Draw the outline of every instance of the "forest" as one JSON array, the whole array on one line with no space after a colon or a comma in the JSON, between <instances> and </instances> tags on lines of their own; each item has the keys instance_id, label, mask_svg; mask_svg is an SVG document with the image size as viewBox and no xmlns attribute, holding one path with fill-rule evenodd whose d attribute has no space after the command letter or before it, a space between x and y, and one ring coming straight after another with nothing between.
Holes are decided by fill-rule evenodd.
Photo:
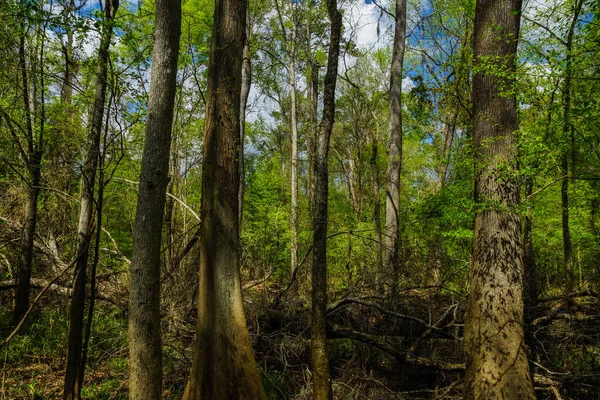
<instances>
[{"instance_id":1,"label":"forest","mask_svg":"<svg viewBox=\"0 0 600 400\"><path fill-rule=\"evenodd\" d=\"M258 400L461 399L471 400L600 399L600 2L589 0L0 0L0 251L0 399Z\"/></svg>"}]
</instances>

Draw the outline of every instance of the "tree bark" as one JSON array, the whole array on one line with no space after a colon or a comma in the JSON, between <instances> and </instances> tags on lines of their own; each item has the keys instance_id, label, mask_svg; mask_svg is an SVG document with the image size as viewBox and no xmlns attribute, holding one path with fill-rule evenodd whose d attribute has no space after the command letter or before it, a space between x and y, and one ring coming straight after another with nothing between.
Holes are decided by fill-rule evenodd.
<instances>
[{"instance_id":1,"label":"tree bark","mask_svg":"<svg viewBox=\"0 0 600 400\"><path fill-rule=\"evenodd\" d=\"M289 41L289 77L291 104L290 106L291 134L291 202L290 225L291 230L290 235L290 252L291 256L290 263L290 275L296 270L298 262L297 258L298 248L297 242L298 236L298 141L297 118L296 93L296 84L295 69L296 67L295 58L297 26L295 18L294 7L294 3L290 1L290 16L292 23L290 40ZM292 285L292 291L297 291L297 284Z\"/></svg>"},{"instance_id":2,"label":"tree bark","mask_svg":"<svg viewBox=\"0 0 600 400\"><path fill-rule=\"evenodd\" d=\"M242 82L241 87L240 114L240 178L239 201L239 222L240 238L241 236L243 217L243 212L245 185L245 158L244 154L245 140L245 128L247 104L252 82L252 70L250 54L249 35L250 37L250 20L249 7L246 12L246 36L243 49L242 72L241 78Z\"/></svg>"},{"instance_id":3,"label":"tree bark","mask_svg":"<svg viewBox=\"0 0 600 400\"><path fill-rule=\"evenodd\" d=\"M570 137L571 167L571 173L574 174L575 160L574 135L572 127L570 123L571 103L572 75L572 52L574 33L575 29L583 4L583 0L577 0L574 5L574 11L565 44L566 57L565 74L565 78L562 91L563 97L563 140L567 141ZM562 222L563 245L565 284L565 296L570 297L573 292L574 280L572 245L569 221L569 181L567 177L569 172L569 150L563 150L561 167L564 178L561 184Z\"/></svg>"},{"instance_id":4,"label":"tree bark","mask_svg":"<svg viewBox=\"0 0 600 400\"><path fill-rule=\"evenodd\" d=\"M403 67L406 33L406 0L396 0L395 13L395 31L391 67L390 90L390 103L389 107L390 117L390 132L388 153L386 208L385 242L386 252L386 266L391 276L391 298L395 299L397 290L399 269L400 225L399 207L400 199L400 182L402 163L402 105L401 100Z\"/></svg>"},{"instance_id":5,"label":"tree bark","mask_svg":"<svg viewBox=\"0 0 600 400\"><path fill-rule=\"evenodd\" d=\"M311 357L313 380L313 399L318 400L332 400L332 394L327 347L326 313L327 301L327 259L326 248L327 244L328 194L328 158L329 144L335 116L335 91L337 78L342 21L342 16L338 9L336 0L327 0L327 7L331 28L327 68L324 83L323 116L319 125L316 141L316 149L314 170L315 174L315 191L313 221L314 232L313 237L312 301L312 308Z\"/></svg>"},{"instance_id":6,"label":"tree bark","mask_svg":"<svg viewBox=\"0 0 600 400\"><path fill-rule=\"evenodd\" d=\"M86 274L92 231L92 220L94 197L94 187L99 156L99 148L106 95L109 51L112 35L112 24L119 5L117 0L110 0L105 3L104 16L104 23L98 55L98 61L96 77L96 89L87 147L87 151L82 171L82 181L76 253L78 258L75 266L73 286L73 295L70 307L67 362L63 396L65 400L79 399L81 391L79 379L81 372L83 329L85 301Z\"/></svg>"},{"instance_id":7,"label":"tree bark","mask_svg":"<svg viewBox=\"0 0 600 400\"><path fill-rule=\"evenodd\" d=\"M536 305L538 300L538 296L537 279L538 279L533 246L533 236L532 225L531 206L527 205L527 211L524 217L523 240L523 247L524 281L525 288L524 293L524 302L528 307L532 307ZM533 194L534 178L530 176L524 178L524 193L526 198Z\"/></svg>"},{"instance_id":8,"label":"tree bark","mask_svg":"<svg viewBox=\"0 0 600 400\"><path fill-rule=\"evenodd\" d=\"M154 40L148 114L137 204L130 272L129 323L128 329L129 345L129 398L143 400L162 399L162 354L160 312L160 281L162 229L167 187L169 179L169 163L177 74L177 67L181 27L181 0L156 0Z\"/></svg>"},{"instance_id":9,"label":"tree bark","mask_svg":"<svg viewBox=\"0 0 600 400\"><path fill-rule=\"evenodd\" d=\"M15 296L15 305L13 315L13 325L17 325L23 317L29 307L30 287L34 250L34 239L37 223L37 209L41 171L43 139L41 134L36 143L33 122L35 110L32 106L33 101L30 97L30 81L27 69L25 50L25 22L24 18L21 22L21 34L19 44L19 67L22 83L21 93L25 118L27 149L22 151L22 157L27 166L29 177L25 215L25 224L21 244L21 254L20 265L17 277L17 284ZM11 123L6 115L7 124Z\"/></svg>"},{"instance_id":10,"label":"tree bark","mask_svg":"<svg viewBox=\"0 0 600 400\"><path fill-rule=\"evenodd\" d=\"M266 399L255 362L243 307L239 268L239 165L241 74L245 35L247 0L215 0L213 29L208 71L208 81L203 158L200 238L200 264L198 316L193 364L183 399Z\"/></svg>"},{"instance_id":11,"label":"tree bark","mask_svg":"<svg viewBox=\"0 0 600 400\"><path fill-rule=\"evenodd\" d=\"M465 399L535 399L524 344L523 319L523 273L521 227L517 207L519 203L519 189L516 177L517 163L517 144L515 132L518 128L516 96L512 90L514 84L515 62L520 22L521 0L479 0L476 5L475 20L472 135L475 158L475 202L477 209L474 234L474 246L470 276L470 291L467 306L464 338L466 358Z\"/></svg>"},{"instance_id":12,"label":"tree bark","mask_svg":"<svg viewBox=\"0 0 600 400\"><path fill-rule=\"evenodd\" d=\"M377 237L378 244L377 249L377 261L375 277L375 284L379 286L383 283L381 278L384 276L383 249L383 236L381 224L381 192L379 174L379 170L377 165L377 161L379 144L379 135L377 131L373 133L372 144L372 153L369 161L373 183L374 198L373 215L375 232Z\"/></svg>"}]
</instances>

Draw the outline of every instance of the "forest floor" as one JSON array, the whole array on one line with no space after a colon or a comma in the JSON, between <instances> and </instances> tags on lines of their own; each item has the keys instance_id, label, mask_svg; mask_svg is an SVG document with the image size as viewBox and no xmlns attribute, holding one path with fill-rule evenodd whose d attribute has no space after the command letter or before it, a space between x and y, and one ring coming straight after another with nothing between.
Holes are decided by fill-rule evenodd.
<instances>
[{"instance_id":1,"label":"forest floor","mask_svg":"<svg viewBox=\"0 0 600 400\"><path fill-rule=\"evenodd\" d=\"M461 399L463 358L461 343L464 299L459 296L420 290L407 290L399 303L392 307L375 294L346 295L331 304L328 311L330 340L329 347L335 399L347 400L368 399ZM530 324L528 340L537 350L532 352L536 391L539 399L600 399L600 302L596 294L577 297L575 305L567 305L560 297L543 301L528 313ZM269 399L307 400L311 399L309 366L310 344L310 312L306 302L285 299L279 305L271 303L267 288L255 287L246 296L247 319L264 385ZM66 357L68 298L49 295L39 304L21 333L7 347L0 349L1 376L0 399L57 399L61 397ZM127 399L127 316L123 306L100 301L94 320L83 393L85 399ZM190 363L194 328L193 317L167 318L164 327L164 399L181 399ZM10 334L11 309L9 292L0 293L0 338Z\"/></svg>"}]
</instances>

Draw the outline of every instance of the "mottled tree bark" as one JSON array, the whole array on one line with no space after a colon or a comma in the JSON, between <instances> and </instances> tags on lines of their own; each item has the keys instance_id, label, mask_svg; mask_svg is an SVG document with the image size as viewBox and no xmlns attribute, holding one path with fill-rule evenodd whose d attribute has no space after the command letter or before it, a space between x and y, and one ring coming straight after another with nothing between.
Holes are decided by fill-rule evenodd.
<instances>
[{"instance_id":1,"label":"mottled tree bark","mask_svg":"<svg viewBox=\"0 0 600 400\"><path fill-rule=\"evenodd\" d=\"M157 0L155 4L155 28L147 122L135 221L130 276L129 317L128 335L129 339L129 399L148 400L162 398L162 359L160 309L160 283L162 228L167 186L169 179L169 161L176 87L177 66L181 27L181 0Z\"/></svg>"},{"instance_id":2,"label":"mottled tree bark","mask_svg":"<svg viewBox=\"0 0 600 400\"><path fill-rule=\"evenodd\" d=\"M310 128L307 135L308 174L307 188L309 201L309 210L312 214L314 210L315 188L315 170L314 172L316 149L316 139L318 127L317 121L318 115L319 89L319 67L315 60L310 61L310 78L307 83L310 88L311 109L310 110Z\"/></svg>"},{"instance_id":3,"label":"mottled tree bark","mask_svg":"<svg viewBox=\"0 0 600 400\"><path fill-rule=\"evenodd\" d=\"M538 296L537 279L538 279L533 246L533 235L532 224L531 207L529 204L524 217L523 230L523 253L524 275L524 302L528 307L532 307L536 305L538 300ZM524 178L524 194L526 198L533 194L534 178L530 176Z\"/></svg>"},{"instance_id":4,"label":"mottled tree bark","mask_svg":"<svg viewBox=\"0 0 600 400\"><path fill-rule=\"evenodd\" d=\"M247 0L215 0L214 19L208 73L208 83L203 158L200 238L200 270L197 331L192 368L183 399L242 399L255 400L266 399L255 362L243 307L239 268L239 208L240 104L242 60L246 29Z\"/></svg>"},{"instance_id":5,"label":"mottled tree bark","mask_svg":"<svg viewBox=\"0 0 600 400\"><path fill-rule=\"evenodd\" d=\"M297 117L296 92L296 78L295 74L296 62L295 58L297 29L293 2L290 2L290 16L292 23L290 39L288 43L289 59L289 78L291 102L290 107L291 141L291 202L290 225L291 230L290 235L290 274L292 275L297 267L298 261L297 257L298 249L297 239L298 241L298 140ZM292 287L292 291L297 291L297 285L295 282Z\"/></svg>"},{"instance_id":6,"label":"mottled tree bark","mask_svg":"<svg viewBox=\"0 0 600 400\"><path fill-rule=\"evenodd\" d=\"M328 160L329 144L335 116L335 91L337 79L342 21L342 16L338 9L336 0L327 0L327 7L331 28L327 67L324 84L323 113L316 139L316 148L314 169L315 177L314 209L313 214L313 258L312 281L312 310L311 357L313 381L313 399L318 400L332 400L332 394L327 346L326 312L327 302L327 261L326 248L327 244L328 194Z\"/></svg>"},{"instance_id":7,"label":"mottled tree bark","mask_svg":"<svg viewBox=\"0 0 600 400\"><path fill-rule=\"evenodd\" d=\"M402 79L406 32L406 0L396 0L395 13L395 30L391 68L390 87L390 103L389 107L390 119L390 132L388 152L386 205L385 245L386 249L386 266L391 277L391 290L390 294L392 299L396 298L399 270L400 223L399 209L400 197L400 182L402 163L402 107L401 103Z\"/></svg>"},{"instance_id":8,"label":"mottled tree bark","mask_svg":"<svg viewBox=\"0 0 600 400\"><path fill-rule=\"evenodd\" d=\"M519 213L516 208L519 203L519 189L516 176L517 164L517 144L515 132L518 128L516 96L511 90L514 84L515 62L520 22L521 0L479 0L476 5L475 20L472 135L475 158L475 201L477 209L474 234L474 245L470 278L471 282L466 314L464 339L466 360L465 399L535 399L524 344L523 319L523 273L521 227Z\"/></svg>"},{"instance_id":9,"label":"mottled tree bark","mask_svg":"<svg viewBox=\"0 0 600 400\"><path fill-rule=\"evenodd\" d=\"M85 305L86 274L92 231L92 220L94 197L94 187L99 156L99 148L105 104L107 80L109 50L112 34L112 24L119 5L117 0L110 0L105 3L104 13L105 17L98 55L98 62L96 76L96 91L93 107L85 159L82 171L82 181L76 253L78 258L75 266L73 286L73 294L70 307L67 362L63 395L65 400L79 399L81 390L79 379L81 372L83 328Z\"/></svg>"}]
</instances>

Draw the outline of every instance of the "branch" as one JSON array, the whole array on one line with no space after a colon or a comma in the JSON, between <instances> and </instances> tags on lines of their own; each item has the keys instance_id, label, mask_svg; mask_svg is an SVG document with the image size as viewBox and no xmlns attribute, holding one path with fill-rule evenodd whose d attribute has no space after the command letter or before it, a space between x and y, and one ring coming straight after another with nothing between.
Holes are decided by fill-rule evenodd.
<instances>
[{"instance_id":1,"label":"branch","mask_svg":"<svg viewBox=\"0 0 600 400\"><path fill-rule=\"evenodd\" d=\"M178 202L187 210L200 222L200 218L194 210L184 202L180 199L174 195L166 191L166 195L172 198ZM129 180L128 179L115 177L115 180L134 185L139 186L140 183L135 181Z\"/></svg>"}]
</instances>

